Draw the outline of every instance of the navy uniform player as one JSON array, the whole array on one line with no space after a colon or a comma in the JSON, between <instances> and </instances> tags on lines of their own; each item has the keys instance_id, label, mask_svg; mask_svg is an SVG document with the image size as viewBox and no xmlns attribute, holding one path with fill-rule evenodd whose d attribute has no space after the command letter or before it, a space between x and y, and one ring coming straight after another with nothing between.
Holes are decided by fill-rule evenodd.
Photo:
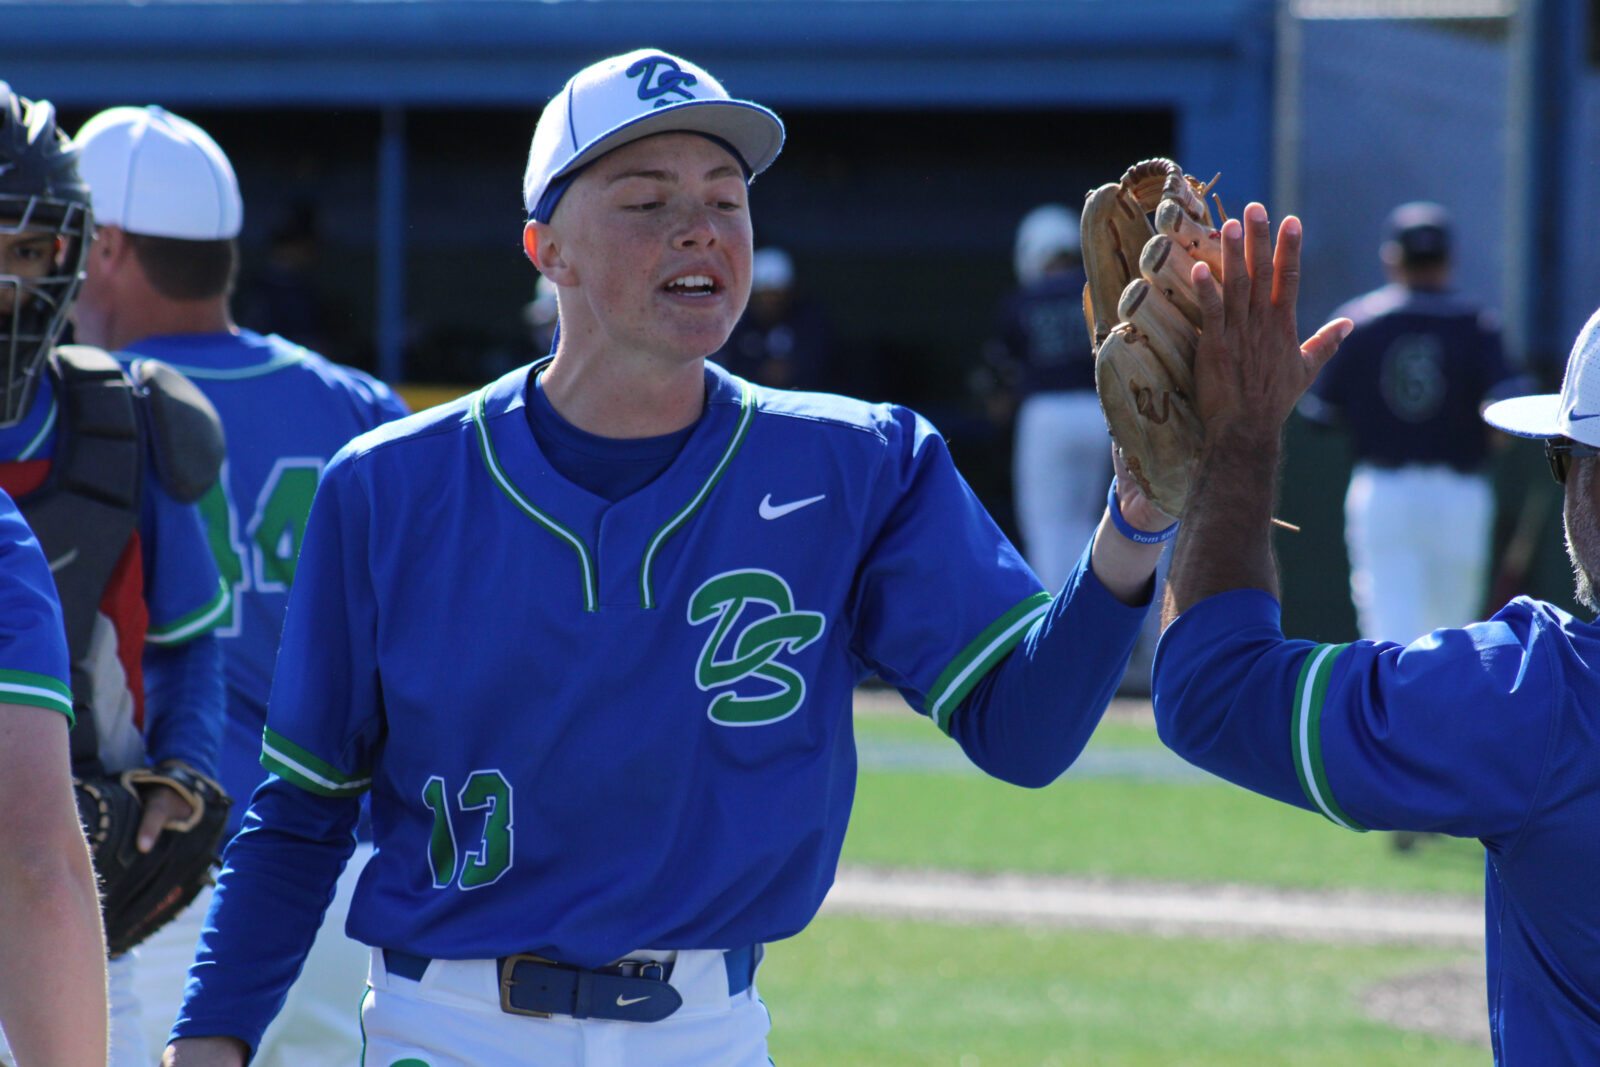
<instances>
[{"instance_id":1,"label":"navy uniform player","mask_svg":"<svg viewBox=\"0 0 1600 1067\"><path fill-rule=\"evenodd\" d=\"M209 553L203 523L193 502L213 480L222 446L214 415L177 374L153 364L135 382L104 352L84 346L55 346L78 293L93 228L89 193L77 172L75 147L57 127L50 103L24 100L0 82L0 233L8 237L0 290L11 295L0 314L0 487L12 496L46 553L57 584L69 650L76 724L70 741L75 772L85 776L177 761L213 778L224 704L220 652L213 630L227 611L230 598ZM149 1063L135 982L138 951L109 960L112 1060L114 1065ZM162 787L144 793L140 840L152 844L165 825L190 813L178 793Z\"/></svg>"},{"instance_id":2,"label":"navy uniform player","mask_svg":"<svg viewBox=\"0 0 1600 1067\"><path fill-rule=\"evenodd\" d=\"M1481 839L1486 851L1487 992L1494 1057L1498 1064L1600 1064L1600 813L1600 675L1600 627L1530 598L1516 597L1488 621L1436 631L1407 645L1365 640L1336 646L1285 638L1280 629L1277 576L1268 537L1284 419L1331 346L1327 330L1302 350L1295 343L1292 282L1280 271L1281 303L1268 302L1273 252L1264 209L1250 205L1241 242L1238 221L1226 224L1222 295L1210 281L1199 283L1205 315L1197 372L1198 408L1206 430L1201 461L1174 554L1165 629L1154 672L1155 713L1164 741L1198 765L1267 796L1322 814L1341 828L1434 831ZM1558 481L1564 483L1566 532L1581 602L1595 610L1600 560L1600 418L1600 319L1597 314L1576 340L1561 394L1506 399L1483 412L1489 423L1514 434L1543 438ZM1300 236L1287 219L1277 245L1281 271L1295 271ZM1440 525L1441 542L1458 533Z\"/></svg>"},{"instance_id":3,"label":"navy uniform player","mask_svg":"<svg viewBox=\"0 0 1600 1067\"><path fill-rule=\"evenodd\" d=\"M54 582L39 544L9 496L0 490L0 1022L22 1064L105 1064L107 1051L106 951L93 869L79 821L70 772L68 735L73 719L65 632ZM16 235L0 233L0 256L9 255ZM0 314L5 314L16 293L0 289Z\"/></svg>"},{"instance_id":4,"label":"navy uniform player","mask_svg":"<svg viewBox=\"0 0 1600 1067\"><path fill-rule=\"evenodd\" d=\"M1049 589L1064 581L1098 521L1105 482L1110 472L1105 421L1095 388L1094 350L1085 327L1082 305L1085 278L1079 258L1080 242L1078 215L1059 204L1045 204L1032 209L1018 226L1013 260L1020 287L1002 302L996 339L986 355L1002 366L1008 379L1014 380L1021 398L1016 415L1013 479L1017 519L1027 560Z\"/></svg>"},{"instance_id":5,"label":"navy uniform player","mask_svg":"<svg viewBox=\"0 0 1600 1067\"><path fill-rule=\"evenodd\" d=\"M224 422L229 452L220 479L200 502L216 562L232 592L232 606L216 631L223 648L228 711L218 766L223 787L241 801L232 808L230 832L237 831L249 796L266 775L258 756L285 605L315 487L326 460L352 437L408 412L386 385L358 371L339 366L281 337L238 329L229 314L243 210L235 173L221 148L199 127L158 107L118 107L93 116L77 136L80 172L90 186L98 232L74 315L79 340L106 348L127 364L153 357L179 369L205 393ZM343 1065L360 1058L360 1035L355 1007L366 980L366 952L343 935L343 911L371 845L363 841L341 880L336 904L283 1011L258 1050L258 1064ZM164 1047L210 895L206 891L181 918L141 946L140 985L146 1004L146 1031L153 1050Z\"/></svg>"},{"instance_id":6,"label":"navy uniform player","mask_svg":"<svg viewBox=\"0 0 1600 1067\"><path fill-rule=\"evenodd\" d=\"M784 129L771 111L729 96L702 68L659 52L638 51L586 67L546 107L534 135L524 187L527 253L559 290L560 339L553 357L515 371L468 397L362 435L330 462L316 497L289 606L261 758L271 770L228 854L167 1064L243 1063L278 1004L346 854L361 795L370 793L376 851L359 884L347 928L374 951L363 1016L367 1064L766 1064L767 1013L753 985L763 943L794 935L810 921L832 881L853 794L852 689L871 673L887 679L989 772L1028 786L1051 782L1080 751L1116 686L1144 613L1158 550L1117 532L1160 525L1147 501L1126 490L1053 601L977 502L930 425L899 407L752 386L704 358L723 343L747 301L753 248L747 182L779 153Z\"/></svg>"},{"instance_id":7,"label":"navy uniform player","mask_svg":"<svg viewBox=\"0 0 1600 1067\"><path fill-rule=\"evenodd\" d=\"M1341 426L1348 435L1354 463L1345 504L1352 596L1362 637L1400 642L1441 626L1460 626L1476 617L1482 606L1488 573L1494 495L1487 475L1491 432L1479 419L1480 408L1495 395L1505 395L1516 384L1504 358L1498 325L1481 307L1452 290L1452 228L1443 207L1418 201L1393 210L1381 254L1392 283L1343 305L1335 314L1355 322L1353 332L1301 403L1301 411L1316 422ZM1453 530L1450 539L1436 536L1440 527Z\"/></svg>"}]
</instances>

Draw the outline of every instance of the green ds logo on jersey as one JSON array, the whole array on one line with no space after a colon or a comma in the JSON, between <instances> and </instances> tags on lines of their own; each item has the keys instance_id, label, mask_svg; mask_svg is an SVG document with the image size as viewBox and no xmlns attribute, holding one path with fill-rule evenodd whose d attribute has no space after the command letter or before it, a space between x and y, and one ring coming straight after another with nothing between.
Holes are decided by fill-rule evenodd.
<instances>
[{"instance_id":1,"label":"green ds logo on jersey","mask_svg":"<svg viewBox=\"0 0 1600 1067\"><path fill-rule=\"evenodd\" d=\"M742 696L734 692L721 692L710 702L707 714L715 722L730 726L762 725L785 718L799 708L807 691L803 676L775 659L782 654L799 652L821 636L826 623L822 613L794 610L792 591L783 578L766 570L728 571L706 581L691 596L687 616L690 623L697 626L716 619L716 625L697 660L696 685L703 691L721 690L747 678L756 677L778 688L763 695ZM719 658L732 631L742 620L745 625L732 640L731 658ZM760 612L763 606L775 612L746 620L745 616Z\"/></svg>"}]
</instances>

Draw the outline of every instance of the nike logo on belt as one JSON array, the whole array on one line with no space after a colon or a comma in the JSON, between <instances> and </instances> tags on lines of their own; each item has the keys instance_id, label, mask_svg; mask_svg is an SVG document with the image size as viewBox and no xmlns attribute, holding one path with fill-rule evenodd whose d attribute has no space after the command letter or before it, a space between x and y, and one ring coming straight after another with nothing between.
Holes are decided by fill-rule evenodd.
<instances>
[{"instance_id":1,"label":"nike logo on belt","mask_svg":"<svg viewBox=\"0 0 1600 1067\"><path fill-rule=\"evenodd\" d=\"M619 1007L624 1007L646 1000L650 999L649 995L630 998L626 998L618 994L615 1004Z\"/></svg>"},{"instance_id":2,"label":"nike logo on belt","mask_svg":"<svg viewBox=\"0 0 1600 1067\"><path fill-rule=\"evenodd\" d=\"M826 494L819 495L779 505L772 505L770 492L761 501L758 510L761 517L767 520L777 519L805 507L825 499Z\"/></svg>"}]
</instances>

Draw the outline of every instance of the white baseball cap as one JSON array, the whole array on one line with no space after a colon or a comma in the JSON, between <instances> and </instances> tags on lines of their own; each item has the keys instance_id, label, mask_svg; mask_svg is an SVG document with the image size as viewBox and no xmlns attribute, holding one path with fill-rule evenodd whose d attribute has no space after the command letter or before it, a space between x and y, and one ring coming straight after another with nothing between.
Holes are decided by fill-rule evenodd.
<instances>
[{"instance_id":1,"label":"white baseball cap","mask_svg":"<svg viewBox=\"0 0 1600 1067\"><path fill-rule=\"evenodd\" d=\"M1514 435L1535 438L1565 437L1588 445L1600 447L1600 311L1596 311L1579 333L1570 355L1561 392L1557 394L1538 394L1502 400L1487 406L1482 417L1489 424Z\"/></svg>"},{"instance_id":2,"label":"white baseball cap","mask_svg":"<svg viewBox=\"0 0 1600 1067\"><path fill-rule=\"evenodd\" d=\"M576 74L546 106L534 132L524 182L525 204L529 217L547 222L568 182L581 168L612 149L653 134L682 131L706 134L724 143L736 153L751 177L763 171L778 155L784 140L784 126L775 113L753 102L732 99L712 76L692 63L659 50L643 49L597 62Z\"/></svg>"},{"instance_id":3,"label":"white baseball cap","mask_svg":"<svg viewBox=\"0 0 1600 1067\"><path fill-rule=\"evenodd\" d=\"M95 221L146 236L209 241L235 238L241 230L243 209L235 173L222 149L199 127L156 106L111 108L91 118L78 133L79 172L90 187Z\"/></svg>"},{"instance_id":4,"label":"white baseball cap","mask_svg":"<svg viewBox=\"0 0 1600 1067\"><path fill-rule=\"evenodd\" d=\"M1045 268L1056 257L1063 254L1078 255L1081 243L1079 216L1061 204L1043 204L1031 210L1019 224L1014 251L1014 267L1019 281L1025 285L1031 284L1043 276Z\"/></svg>"}]
</instances>

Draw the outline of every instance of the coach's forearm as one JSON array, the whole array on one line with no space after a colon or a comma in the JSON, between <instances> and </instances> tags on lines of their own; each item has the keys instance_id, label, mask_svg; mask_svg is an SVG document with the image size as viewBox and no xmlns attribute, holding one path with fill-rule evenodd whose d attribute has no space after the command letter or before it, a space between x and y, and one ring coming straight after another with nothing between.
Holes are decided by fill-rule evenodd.
<instances>
[{"instance_id":1,"label":"coach's forearm","mask_svg":"<svg viewBox=\"0 0 1600 1067\"><path fill-rule=\"evenodd\" d=\"M1175 543L1163 613L1163 628L1188 608L1210 596L1233 589L1255 588L1279 597L1278 573L1270 536L1282 448L1280 428L1241 421L1208 427L1184 519Z\"/></svg>"}]
</instances>

